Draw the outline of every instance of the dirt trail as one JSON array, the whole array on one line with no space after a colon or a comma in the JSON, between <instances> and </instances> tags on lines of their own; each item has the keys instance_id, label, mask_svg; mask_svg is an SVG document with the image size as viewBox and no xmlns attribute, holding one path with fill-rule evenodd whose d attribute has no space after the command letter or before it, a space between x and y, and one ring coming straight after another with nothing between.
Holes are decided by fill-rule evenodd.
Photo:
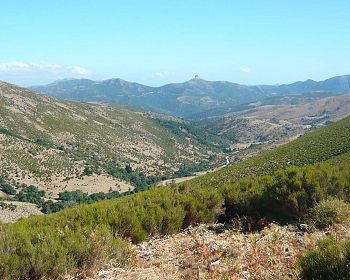
<instances>
[{"instance_id":1,"label":"dirt trail","mask_svg":"<svg viewBox=\"0 0 350 280\"><path fill-rule=\"evenodd\" d=\"M225 165L212 169L205 171L197 172L192 176L181 177L177 178L164 180L158 183L157 186L167 186L171 184L184 182L195 178L206 174L214 172L227 166L228 165ZM229 162L229 161L230 160L226 161Z\"/></svg>"}]
</instances>

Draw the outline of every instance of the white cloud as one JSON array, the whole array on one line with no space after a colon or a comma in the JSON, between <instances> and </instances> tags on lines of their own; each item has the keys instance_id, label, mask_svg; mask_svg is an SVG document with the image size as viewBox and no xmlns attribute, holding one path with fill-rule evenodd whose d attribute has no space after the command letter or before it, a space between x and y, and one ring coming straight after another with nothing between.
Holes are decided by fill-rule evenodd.
<instances>
[{"instance_id":1,"label":"white cloud","mask_svg":"<svg viewBox=\"0 0 350 280\"><path fill-rule=\"evenodd\" d=\"M159 71L154 74L158 77L164 77L169 75L169 72L167 71Z\"/></svg>"},{"instance_id":2,"label":"white cloud","mask_svg":"<svg viewBox=\"0 0 350 280\"><path fill-rule=\"evenodd\" d=\"M33 68L31 69L41 70L45 70L56 71L61 70L65 68L63 65L56 64L42 63L33 62L29 65Z\"/></svg>"},{"instance_id":3,"label":"white cloud","mask_svg":"<svg viewBox=\"0 0 350 280\"><path fill-rule=\"evenodd\" d=\"M242 70L241 71L245 73L249 73L253 70L249 67L244 67L240 69Z\"/></svg>"},{"instance_id":4,"label":"white cloud","mask_svg":"<svg viewBox=\"0 0 350 280\"><path fill-rule=\"evenodd\" d=\"M29 69L30 67L30 65L26 63L17 61L12 61L8 62L0 63L0 71L5 72L17 71L18 70Z\"/></svg>"},{"instance_id":5,"label":"white cloud","mask_svg":"<svg viewBox=\"0 0 350 280\"><path fill-rule=\"evenodd\" d=\"M72 66L74 67L70 67L70 70L72 74L76 74L84 76L84 75L88 75L89 73L90 72L86 69L82 67L78 66Z\"/></svg>"},{"instance_id":6,"label":"white cloud","mask_svg":"<svg viewBox=\"0 0 350 280\"><path fill-rule=\"evenodd\" d=\"M18 61L11 61L7 62L0 63L0 73L5 73L28 74L28 73L35 74L39 74L43 73L48 74L65 76L74 74L75 75L85 76L89 74L88 70L80 66L70 66L57 64L53 64L40 62L33 62L29 63Z\"/></svg>"}]
</instances>

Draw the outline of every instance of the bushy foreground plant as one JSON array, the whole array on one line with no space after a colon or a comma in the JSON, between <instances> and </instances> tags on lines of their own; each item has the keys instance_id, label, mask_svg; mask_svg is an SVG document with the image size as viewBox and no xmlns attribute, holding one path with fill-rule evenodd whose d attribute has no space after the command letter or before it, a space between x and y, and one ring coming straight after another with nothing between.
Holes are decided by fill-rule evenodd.
<instances>
[{"instance_id":1,"label":"bushy foreground plant","mask_svg":"<svg viewBox=\"0 0 350 280\"><path fill-rule=\"evenodd\" d=\"M228 220L232 219L237 216L248 216L258 218L266 217L281 221L294 221L298 220L307 214L311 208L316 206L316 204L329 197L334 197L350 202L350 163L346 156L342 161L336 164L323 163L312 166L308 166L300 168L292 167L286 170L281 170L272 175L261 176L259 177L253 176L242 179L232 184L228 184L219 189L223 194L225 201L225 213ZM329 209L329 211L338 211L333 216L341 217L340 211L344 210L347 208L338 201L332 201L338 203L333 206L340 209ZM316 207L312 213L316 214L321 211L321 207L325 212L326 202Z\"/></svg>"},{"instance_id":2,"label":"bushy foreground plant","mask_svg":"<svg viewBox=\"0 0 350 280\"><path fill-rule=\"evenodd\" d=\"M337 198L330 198L325 200L324 200L319 203L312 208L307 216L307 220L310 224L314 224L318 228L322 229L327 227L333 224L340 223L342 224L349 223L350 219L350 205L342 200Z\"/></svg>"},{"instance_id":3,"label":"bushy foreground plant","mask_svg":"<svg viewBox=\"0 0 350 280\"><path fill-rule=\"evenodd\" d=\"M35 228L30 228L24 223L20 222L2 231L0 237L0 279L55 279L63 276L68 272L72 273L79 272L84 273L92 270L97 266L104 262L112 260L121 264L128 262L130 255L127 242L112 235L108 228L103 226L94 228L87 226L82 227L73 230L68 226L54 230L52 226L39 226Z\"/></svg>"},{"instance_id":4,"label":"bushy foreground plant","mask_svg":"<svg viewBox=\"0 0 350 280\"><path fill-rule=\"evenodd\" d=\"M350 279L350 240L338 242L332 237L323 240L319 241L318 248L306 252L306 253L299 257L298 264L301 271L300 275L302 279L307 280L327 280L329 279L346 280Z\"/></svg>"},{"instance_id":5,"label":"bushy foreground plant","mask_svg":"<svg viewBox=\"0 0 350 280\"><path fill-rule=\"evenodd\" d=\"M114 200L108 201L66 209L58 213L45 216L34 216L20 221L12 225L4 225L0 231L0 279L29 279L56 278L65 273L72 273L79 270L91 269L94 265L103 264L107 259L114 258L119 262L126 261L129 256L126 242L121 240L120 237L129 238L134 242L139 242L153 234L163 234L174 233L191 224L199 222L213 222L222 203L221 197L213 189L206 192L199 190L184 193L178 188L166 188L159 188Z\"/></svg>"}]
</instances>

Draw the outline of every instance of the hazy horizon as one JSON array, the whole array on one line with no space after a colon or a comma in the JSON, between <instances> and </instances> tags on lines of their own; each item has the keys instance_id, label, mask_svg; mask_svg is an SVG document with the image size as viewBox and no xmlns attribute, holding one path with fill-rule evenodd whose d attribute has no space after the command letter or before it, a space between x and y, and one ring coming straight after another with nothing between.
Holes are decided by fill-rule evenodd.
<instances>
[{"instance_id":1,"label":"hazy horizon","mask_svg":"<svg viewBox=\"0 0 350 280\"><path fill-rule=\"evenodd\" d=\"M21 85L24 87L32 87L45 85L61 81L70 80L76 80L85 79L90 80L96 82L102 82L115 79L119 79L124 81L133 83L133 82L147 86L154 87L159 87L164 86L170 84L180 83L184 83L189 81L195 78L195 76L198 76L198 78L206 81L213 82L219 81L226 82L235 83L248 86L276 86L290 84L297 82L304 82L308 80L312 80L317 82L325 80L339 76L346 76L350 75L350 74L343 74L345 75L340 75L324 78L326 79L321 80L317 80L310 78L304 79L306 80L301 80L293 81L289 83L264 84L260 83L261 84L247 84L239 83L234 81L220 80L215 80L207 79L198 75L195 75L189 79L182 81L177 81L165 83L157 85L152 85L144 83L140 83L136 81L127 80L119 77L113 77L102 79L92 79L84 77L78 78L65 78L54 80L48 83L44 84L26 85Z\"/></svg>"}]
</instances>

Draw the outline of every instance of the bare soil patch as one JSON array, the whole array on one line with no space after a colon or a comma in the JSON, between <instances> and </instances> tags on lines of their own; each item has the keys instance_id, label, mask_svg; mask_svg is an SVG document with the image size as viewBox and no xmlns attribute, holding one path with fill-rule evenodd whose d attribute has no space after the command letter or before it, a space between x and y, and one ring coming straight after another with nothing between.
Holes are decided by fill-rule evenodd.
<instances>
[{"instance_id":1,"label":"bare soil patch","mask_svg":"<svg viewBox=\"0 0 350 280\"><path fill-rule=\"evenodd\" d=\"M33 215L41 215L42 213L39 208L35 205L30 203L14 201L6 201L5 203L9 204L11 203L17 206L15 210L3 209L0 208L0 221L6 223L11 223L17 221L18 219L27 217Z\"/></svg>"}]
</instances>

